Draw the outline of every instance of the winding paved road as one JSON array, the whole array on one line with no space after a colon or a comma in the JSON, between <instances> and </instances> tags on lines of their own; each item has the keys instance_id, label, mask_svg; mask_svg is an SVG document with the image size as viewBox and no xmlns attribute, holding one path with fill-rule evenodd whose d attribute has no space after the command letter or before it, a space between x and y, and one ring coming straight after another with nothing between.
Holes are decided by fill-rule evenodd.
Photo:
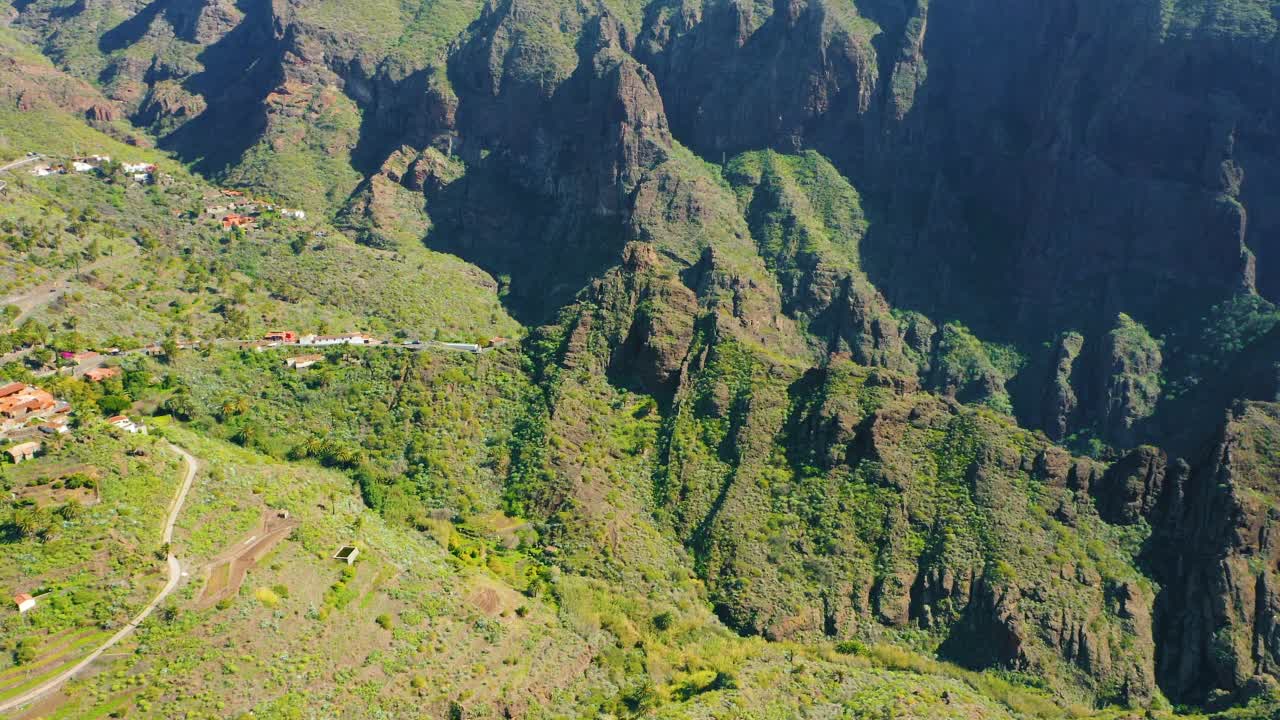
<instances>
[{"instance_id":1,"label":"winding paved road","mask_svg":"<svg viewBox=\"0 0 1280 720\"><path fill-rule=\"evenodd\" d=\"M181 565L177 557L171 552L167 555L168 579L161 591L128 623L87 656L65 671L23 694L0 703L0 713L8 712L34 701L65 683L96 660L107 651L131 634L177 587L181 579ZM198 468L198 462L194 456L170 442L168 447L185 459L186 473L182 484L171 505L164 527L162 538L163 543L170 543L175 525L193 482Z\"/></svg>"},{"instance_id":2,"label":"winding paved road","mask_svg":"<svg viewBox=\"0 0 1280 720\"><path fill-rule=\"evenodd\" d=\"M33 155L10 163L0 167L0 172L9 171L17 168L43 159L43 155Z\"/></svg>"}]
</instances>

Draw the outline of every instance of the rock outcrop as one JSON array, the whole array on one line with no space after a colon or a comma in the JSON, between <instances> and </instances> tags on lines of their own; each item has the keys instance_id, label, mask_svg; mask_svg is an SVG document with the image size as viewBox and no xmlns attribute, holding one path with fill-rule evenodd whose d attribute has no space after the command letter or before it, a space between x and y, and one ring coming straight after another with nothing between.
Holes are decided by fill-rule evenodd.
<instances>
[{"instance_id":1,"label":"rock outcrop","mask_svg":"<svg viewBox=\"0 0 1280 720\"><path fill-rule=\"evenodd\" d=\"M1267 687L1280 671L1280 550L1275 538L1280 517L1273 504L1280 486L1280 404L1255 402L1243 404L1232 411L1220 433L1191 466L1189 471L1169 472L1163 480L1168 508L1151 516L1155 529L1147 556L1163 589L1155 604L1155 624L1160 643L1156 657L1157 672L1163 688L1176 700L1201 701L1214 698L1216 692L1245 693L1252 687Z\"/></svg>"},{"instance_id":2,"label":"rock outcrop","mask_svg":"<svg viewBox=\"0 0 1280 720\"><path fill-rule=\"evenodd\" d=\"M1133 445L1138 436L1138 424L1154 413L1160 396L1160 371L1162 356L1159 345L1142 326L1122 313L1114 329L1106 336L1106 341L1097 414L1103 434L1121 447Z\"/></svg>"},{"instance_id":3,"label":"rock outcrop","mask_svg":"<svg viewBox=\"0 0 1280 720\"><path fill-rule=\"evenodd\" d=\"M1050 363L1050 374L1045 386L1040 423L1049 437L1057 441L1064 440L1075 425L1075 416L1079 406L1078 397L1073 383L1075 367L1083 346L1084 338L1079 333L1069 332L1059 337L1054 346Z\"/></svg>"},{"instance_id":4,"label":"rock outcrop","mask_svg":"<svg viewBox=\"0 0 1280 720\"><path fill-rule=\"evenodd\" d=\"M1109 467L1098 482L1092 484L1089 488L1093 495L1100 515L1106 521L1115 524L1128 525L1152 516L1163 496L1167 485L1180 486L1184 478L1179 476L1178 467L1170 468L1168 459L1162 451L1153 447L1142 447L1130 453Z\"/></svg>"}]
</instances>

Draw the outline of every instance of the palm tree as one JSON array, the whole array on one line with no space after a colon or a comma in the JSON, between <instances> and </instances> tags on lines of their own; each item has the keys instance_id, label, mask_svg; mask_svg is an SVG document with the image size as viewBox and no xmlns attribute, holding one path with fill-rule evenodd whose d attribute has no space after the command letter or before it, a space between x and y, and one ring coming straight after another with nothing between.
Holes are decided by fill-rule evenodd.
<instances>
[{"instance_id":1,"label":"palm tree","mask_svg":"<svg viewBox=\"0 0 1280 720\"><path fill-rule=\"evenodd\" d=\"M224 401L220 409L220 414L223 420L235 416L243 415L249 412L251 406L247 398L242 396L235 398L229 398Z\"/></svg>"},{"instance_id":2,"label":"palm tree","mask_svg":"<svg viewBox=\"0 0 1280 720\"><path fill-rule=\"evenodd\" d=\"M12 523L23 538L29 538L47 533L49 526L49 520L46 515L36 508L22 508L14 511Z\"/></svg>"},{"instance_id":3,"label":"palm tree","mask_svg":"<svg viewBox=\"0 0 1280 720\"><path fill-rule=\"evenodd\" d=\"M325 440L317 436L311 436L294 447L291 453L295 459L301 459L321 457L325 453L326 447Z\"/></svg>"},{"instance_id":4,"label":"palm tree","mask_svg":"<svg viewBox=\"0 0 1280 720\"><path fill-rule=\"evenodd\" d=\"M59 516L68 521L72 521L78 518L82 515L83 507L78 501L72 499L59 507L56 511Z\"/></svg>"},{"instance_id":5,"label":"palm tree","mask_svg":"<svg viewBox=\"0 0 1280 720\"><path fill-rule=\"evenodd\" d=\"M261 436L261 430L256 423L246 423L237 430L232 437L232 440L243 447L247 447L257 441Z\"/></svg>"}]
</instances>

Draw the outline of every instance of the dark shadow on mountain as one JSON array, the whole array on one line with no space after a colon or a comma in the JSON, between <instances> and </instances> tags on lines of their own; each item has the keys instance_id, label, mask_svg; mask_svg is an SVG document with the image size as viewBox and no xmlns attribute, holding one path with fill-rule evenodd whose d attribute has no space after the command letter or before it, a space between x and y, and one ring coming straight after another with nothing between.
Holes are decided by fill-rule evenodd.
<instances>
[{"instance_id":1,"label":"dark shadow on mountain","mask_svg":"<svg viewBox=\"0 0 1280 720\"><path fill-rule=\"evenodd\" d=\"M1236 401L1249 400L1280 403L1280 323L1268 332L1245 347L1217 360L1212 367L1205 368L1199 383L1184 394L1163 402L1157 413L1148 421L1147 434L1158 438L1170 453L1188 456L1221 424L1226 412Z\"/></svg>"},{"instance_id":2,"label":"dark shadow on mountain","mask_svg":"<svg viewBox=\"0 0 1280 720\"><path fill-rule=\"evenodd\" d=\"M609 123L601 125L602 99L593 61L597 37L587 29L578 43L578 68L547 97L540 85L508 77L495 95L487 73L492 38L500 16L496 12L477 20L470 38L450 59L449 80L457 95L456 123L459 139L453 150L467 164L467 175L427 194L427 209L434 223L426 243L433 248L453 253L497 276L509 277L508 311L526 325L547 322L591 280L618 263L627 238L626 225L631 200L620 186ZM412 139L428 128L414 125L406 129Z\"/></svg>"},{"instance_id":3,"label":"dark shadow on mountain","mask_svg":"<svg viewBox=\"0 0 1280 720\"><path fill-rule=\"evenodd\" d=\"M77 16L85 12L88 4L87 0L78 0L65 6L50 9L48 12L50 18L62 20ZM22 13L27 10L30 6L35 4L36 0L17 0L11 4L18 13Z\"/></svg>"},{"instance_id":4,"label":"dark shadow on mountain","mask_svg":"<svg viewBox=\"0 0 1280 720\"><path fill-rule=\"evenodd\" d=\"M454 254L496 276L509 279L509 292L503 300L508 311L523 324L535 326L553 319L557 310L570 302L591 279L617 263L624 231L617 219L597 218L576 208L562 206L553 198L532 193L510 175L506 159L492 156L458 180L428 194L427 206L434 223L425 243L433 249Z\"/></svg>"},{"instance_id":5,"label":"dark shadow on mountain","mask_svg":"<svg viewBox=\"0 0 1280 720\"><path fill-rule=\"evenodd\" d=\"M171 4L172 0L155 0L140 11L106 32L99 38L98 49L104 54L110 54L126 48L140 41L146 35L155 19Z\"/></svg>"},{"instance_id":6,"label":"dark shadow on mountain","mask_svg":"<svg viewBox=\"0 0 1280 720\"><path fill-rule=\"evenodd\" d=\"M404 145L419 151L435 141L442 152L450 152L449 141L443 136L448 133L446 101L433 88L433 80L438 68L428 67L415 71L400 79L392 79L384 67L378 67L371 75L354 60L347 68L340 70L344 80L344 92L363 109L357 143L352 152L352 166L366 177L377 172L387 156Z\"/></svg>"},{"instance_id":7,"label":"dark shadow on mountain","mask_svg":"<svg viewBox=\"0 0 1280 720\"><path fill-rule=\"evenodd\" d=\"M284 80L280 64L288 40L275 38L270 0L241 0L237 7L246 14L239 24L218 41L208 46L198 57L205 70L188 77L182 84L184 90L204 98L207 107L200 114L161 139L160 146L177 154L185 161L193 163L200 172L212 175L222 171L259 140L266 125L265 97Z\"/></svg>"}]
</instances>

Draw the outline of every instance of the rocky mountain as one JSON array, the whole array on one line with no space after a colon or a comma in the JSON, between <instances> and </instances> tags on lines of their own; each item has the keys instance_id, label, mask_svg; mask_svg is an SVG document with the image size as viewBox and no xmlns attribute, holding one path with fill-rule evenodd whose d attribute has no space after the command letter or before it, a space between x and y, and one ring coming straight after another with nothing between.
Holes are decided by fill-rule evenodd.
<instances>
[{"instance_id":1,"label":"rocky mountain","mask_svg":"<svg viewBox=\"0 0 1280 720\"><path fill-rule=\"evenodd\" d=\"M1280 566L1272 538L1280 495L1280 212L1271 200L1280 192L1280 7L1266 0L1068 0L1034 3L999 0L428 0L396 3L331 0L26 0L11 3L13 24L103 101L182 159L226 182L265 188L332 217L363 243L384 249L420 243L475 264L497 278L507 309L532 330L524 346L533 391L512 440L506 509L535 519L566 567L615 582L655 585L638 567L692 568L724 625L773 640L866 639L921 633L940 655L969 666L1035 675L1063 699L1091 704L1242 703L1280 683ZM661 418L652 434L632 438L636 394Z\"/></svg>"}]
</instances>

